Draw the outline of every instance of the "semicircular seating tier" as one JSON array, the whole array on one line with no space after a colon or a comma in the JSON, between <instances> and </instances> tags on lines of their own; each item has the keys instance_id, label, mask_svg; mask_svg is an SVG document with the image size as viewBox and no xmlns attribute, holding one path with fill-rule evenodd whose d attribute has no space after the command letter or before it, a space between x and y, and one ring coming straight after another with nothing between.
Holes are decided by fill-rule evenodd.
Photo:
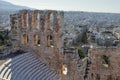
<instances>
[{"instance_id":1,"label":"semicircular seating tier","mask_svg":"<svg viewBox=\"0 0 120 80\"><path fill-rule=\"evenodd\" d=\"M38 59L31 53L25 53L23 54L22 54L18 56L11 59L10 59L4 63L4 64L0 66L0 80L60 80L60 79L57 75L57 74L52 71L49 67Z\"/></svg>"}]
</instances>

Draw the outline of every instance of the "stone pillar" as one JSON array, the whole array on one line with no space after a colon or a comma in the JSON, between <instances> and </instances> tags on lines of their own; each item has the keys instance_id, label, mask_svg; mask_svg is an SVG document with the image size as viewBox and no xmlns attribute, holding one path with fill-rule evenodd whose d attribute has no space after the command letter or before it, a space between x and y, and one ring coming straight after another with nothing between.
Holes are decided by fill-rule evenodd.
<instances>
[{"instance_id":1,"label":"stone pillar","mask_svg":"<svg viewBox=\"0 0 120 80\"><path fill-rule=\"evenodd\" d=\"M27 10L24 10L20 13L22 13L22 26L23 28L27 28L27 22L28 24L27 17L28 19L27 14Z\"/></svg>"},{"instance_id":2,"label":"stone pillar","mask_svg":"<svg viewBox=\"0 0 120 80\"><path fill-rule=\"evenodd\" d=\"M37 45L38 39L38 35L34 35L33 38L33 44L36 45Z\"/></svg>"},{"instance_id":3,"label":"stone pillar","mask_svg":"<svg viewBox=\"0 0 120 80\"><path fill-rule=\"evenodd\" d=\"M54 15L54 23L53 32L54 46L59 49L59 50L62 54L63 44L64 40L62 31L63 32L62 30L64 30L60 28L63 28L64 24L65 23L61 23L65 21L63 20L64 18L64 14L61 13L63 12L56 12L55 10Z\"/></svg>"},{"instance_id":4,"label":"stone pillar","mask_svg":"<svg viewBox=\"0 0 120 80\"><path fill-rule=\"evenodd\" d=\"M33 10L32 21L32 28L37 28L38 22L38 11L36 9L34 12Z\"/></svg>"},{"instance_id":5,"label":"stone pillar","mask_svg":"<svg viewBox=\"0 0 120 80\"><path fill-rule=\"evenodd\" d=\"M54 12L54 22L53 33L54 45L56 48L59 48L60 39L59 32L59 25L58 21L59 21L57 17L58 16L57 12Z\"/></svg>"},{"instance_id":6,"label":"stone pillar","mask_svg":"<svg viewBox=\"0 0 120 80\"><path fill-rule=\"evenodd\" d=\"M28 39L27 34L24 34L22 38L22 44L25 45L28 43L28 41L27 43Z\"/></svg>"},{"instance_id":7,"label":"stone pillar","mask_svg":"<svg viewBox=\"0 0 120 80\"><path fill-rule=\"evenodd\" d=\"M50 47L50 35L48 35L47 38L47 46Z\"/></svg>"}]
</instances>

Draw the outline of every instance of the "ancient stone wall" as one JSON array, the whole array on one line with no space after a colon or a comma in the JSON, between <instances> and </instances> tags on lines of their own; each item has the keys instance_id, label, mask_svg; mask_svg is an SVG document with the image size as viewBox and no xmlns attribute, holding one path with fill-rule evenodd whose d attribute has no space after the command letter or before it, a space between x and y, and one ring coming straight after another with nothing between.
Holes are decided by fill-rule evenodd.
<instances>
[{"instance_id":1,"label":"ancient stone wall","mask_svg":"<svg viewBox=\"0 0 120 80\"><path fill-rule=\"evenodd\" d=\"M63 21L64 16L63 12L51 11L41 11L37 10L33 11L27 10L23 10L18 13L10 16L11 20L11 33L12 39L14 38L16 39L12 40L13 42L18 41L20 42L15 44L15 45L19 45L19 48L22 48L26 46L33 47L38 47L37 42L39 37L40 41L39 39L39 45L40 43L39 47L47 47L51 48L51 46L53 46L59 49L63 46L60 40L62 39L60 32L61 32L60 29L62 29L64 22L63 24L64 19ZM51 26L50 24L50 15L53 15L53 18L52 18L54 22L52 23L51 24L54 24ZM53 27L51 30L50 26L51 27ZM52 37L52 40L49 38Z\"/></svg>"},{"instance_id":2,"label":"ancient stone wall","mask_svg":"<svg viewBox=\"0 0 120 80\"><path fill-rule=\"evenodd\" d=\"M61 80L120 80L120 57L119 59L120 53L120 49L118 48L98 48L89 50L88 57L82 60L81 59L80 60L76 50L74 49L64 49L63 46L64 39L63 37L62 30L64 26L64 13L62 12L55 11L49 10L45 11L35 10L34 11L28 10L23 10L19 12L10 16L11 26L11 38L13 51L19 50L30 51L30 52L35 54L39 59L45 63L54 71L61 77Z\"/></svg>"},{"instance_id":3,"label":"ancient stone wall","mask_svg":"<svg viewBox=\"0 0 120 80\"><path fill-rule=\"evenodd\" d=\"M71 49L70 52L66 51L64 51L63 46L64 39L62 33L62 29L64 26L64 13L62 12L48 10L46 11L33 10L35 11L27 10L23 10L18 13L10 16L11 20L11 38L13 46L13 50L18 50L20 49L25 51L29 51L35 54L39 59L45 63L61 77L61 80L79 80L78 72L77 67L77 62L76 52L74 49L75 53L74 51L73 53ZM66 74L63 73L65 72Z\"/></svg>"},{"instance_id":4,"label":"ancient stone wall","mask_svg":"<svg viewBox=\"0 0 120 80\"><path fill-rule=\"evenodd\" d=\"M88 78L87 76L88 80L120 80L120 49L119 47L117 48L101 48L91 49L89 52L89 53L88 57L90 62L91 62L89 68L90 66L90 70L88 70ZM102 57L105 56L107 57Z\"/></svg>"},{"instance_id":5,"label":"ancient stone wall","mask_svg":"<svg viewBox=\"0 0 120 80\"><path fill-rule=\"evenodd\" d=\"M88 57L87 57L84 59L83 60L79 59L77 52L75 49L64 49L63 46L64 39L62 34L62 30L64 26L64 13L62 12L53 11L49 10L45 11L35 10L34 11L28 10L23 10L18 13L14 14L10 16L11 26L11 38L13 51L19 50L30 51L30 52L35 54L39 59L45 63L61 77L61 80L120 80L120 51L119 47L117 48L98 48L89 50Z\"/></svg>"},{"instance_id":6,"label":"ancient stone wall","mask_svg":"<svg viewBox=\"0 0 120 80\"><path fill-rule=\"evenodd\" d=\"M69 49L64 49L63 60L63 64L61 65L66 65L67 70L66 74L64 73L63 72L62 79L65 80L82 80L80 74L79 75L78 62L79 58L77 50L72 48L67 48ZM64 71L64 70L63 69L63 71Z\"/></svg>"}]
</instances>

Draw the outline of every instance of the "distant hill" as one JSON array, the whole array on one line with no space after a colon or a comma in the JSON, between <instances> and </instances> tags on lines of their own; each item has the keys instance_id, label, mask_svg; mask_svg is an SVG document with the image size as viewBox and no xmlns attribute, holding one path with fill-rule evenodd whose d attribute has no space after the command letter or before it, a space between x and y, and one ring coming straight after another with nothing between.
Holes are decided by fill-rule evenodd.
<instances>
[{"instance_id":1,"label":"distant hill","mask_svg":"<svg viewBox=\"0 0 120 80\"><path fill-rule=\"evenodd\" d=\"M19 10L26 9L31 9L28 7L15 5L11 3L4 1L0 0L0 14L5 14L3 15L8 14Z\"/></svg>"},{"instance_id":2,"label":"distant hill","mask_svg":"<svg viewBox=\"0 0 120 80\"><path fill-rule=\"evenodd\" d=\"M9 15L15 13L20 10L25 9L31 9L31 8L24 6L15 5L11 3L1 0L0 1L0 28L8 28L9 30L10 26L10 20Z\"/></svg>"}]
</instances>

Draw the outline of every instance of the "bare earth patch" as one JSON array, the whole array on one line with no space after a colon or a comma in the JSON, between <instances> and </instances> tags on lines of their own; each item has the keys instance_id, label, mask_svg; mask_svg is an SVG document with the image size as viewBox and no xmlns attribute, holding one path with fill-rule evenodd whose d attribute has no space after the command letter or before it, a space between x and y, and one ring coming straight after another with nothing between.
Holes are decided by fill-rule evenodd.
<instances>
[{"instance_id":1,"label":"bare earth patch","mask_svg":"<svg viewBox=\"0 0 120 80\"><path fill-rule=\"evenodd\" d=\"M10 59L8 58L7 59L1 60L0 61L0 66L8 60Z\"/></svg>"}]
</instances>

